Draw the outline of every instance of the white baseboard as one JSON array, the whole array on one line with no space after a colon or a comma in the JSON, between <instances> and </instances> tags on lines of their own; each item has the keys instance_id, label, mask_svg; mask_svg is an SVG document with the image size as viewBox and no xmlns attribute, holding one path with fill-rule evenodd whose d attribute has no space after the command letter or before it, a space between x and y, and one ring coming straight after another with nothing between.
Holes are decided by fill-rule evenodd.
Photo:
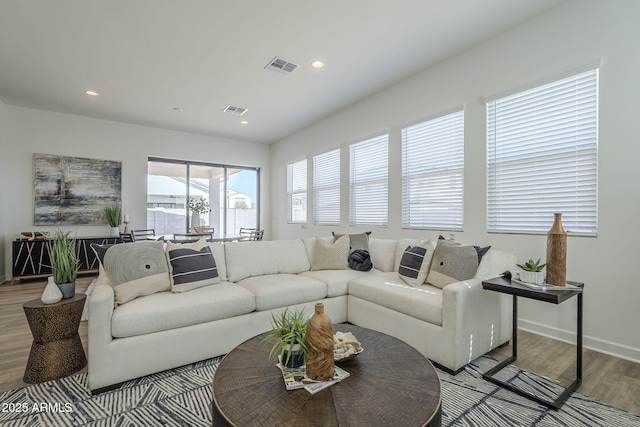
<instances>
[{"instance_id":1,"label":"white baseboard","mask_svg":"<svg viewBox=\"0 0 640 427\"><path fill-rule=\"evenodd\" d=\"M583 335L583 347L592 350L636 363L640 363L640 349L627 346L620 344ZM519 329L571 344L576 344L576 339L575 332L559 329L535 322L522 319L518 319Z\"/></svg>"}]
</instances>

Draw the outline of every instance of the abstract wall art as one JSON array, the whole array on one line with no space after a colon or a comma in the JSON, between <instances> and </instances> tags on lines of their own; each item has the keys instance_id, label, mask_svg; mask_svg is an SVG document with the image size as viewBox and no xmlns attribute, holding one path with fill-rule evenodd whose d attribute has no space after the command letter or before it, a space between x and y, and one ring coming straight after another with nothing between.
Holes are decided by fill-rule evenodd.
<instances>
[{"instance_id":1,"label":"abstract wall art","mask_svg":"<svg viewBox=\"0 0 640 427\"><path fill-rule=\"evenodd\" d=\"M122 164L118 161L101 160L35 153L34 158L34 225L87 225L98 224L103 225L107 223L103 210L106 205L116 202L121 204L121 176Z\"/></svg>"}]
</instances>

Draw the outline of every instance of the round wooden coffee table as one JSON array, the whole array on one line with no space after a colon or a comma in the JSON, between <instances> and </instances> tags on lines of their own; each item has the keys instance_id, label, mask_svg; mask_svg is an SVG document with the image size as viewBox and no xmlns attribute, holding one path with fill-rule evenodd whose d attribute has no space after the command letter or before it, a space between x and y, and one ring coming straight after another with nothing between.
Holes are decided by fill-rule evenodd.
<instances>
[{"instance_id":1,"label":"round wooden coffee table","mask_svg":"<svg viewBox=\"0 0 640 427\"><path fill-rule=\"evenodd\" d=\"M441 392L439 378L431 363L419 352L402 341L382 333L352 325L340 324L334 326L334 331L352 332L361 343L365 351L355 358L337 365L350 373L349 377L313 395L303 389L286 391L281 372L268 357L271 345L259 343L263 335L252 338L241 344L224 357L217 369L213 381L213 425L257 426L308 426L313 425L332 426L336 425L353 426L441 426Z\"/></svg>"}]
</instances>

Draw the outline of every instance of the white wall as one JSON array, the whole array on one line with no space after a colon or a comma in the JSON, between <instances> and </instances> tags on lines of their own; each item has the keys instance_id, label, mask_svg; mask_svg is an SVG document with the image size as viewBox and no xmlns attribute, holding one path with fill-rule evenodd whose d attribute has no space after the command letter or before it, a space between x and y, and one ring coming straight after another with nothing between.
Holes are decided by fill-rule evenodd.
<instances>
[{"instance_id":1,"label":"white wall","mask_svg":"<svg viewBox=\"0 0 640 427\"><path fill-rule=\"evenodd\" d=\"M7 149L8 145L6 139L6 119L5 121L6 107L0 100L0 284L4 281L5 273L4 264L1 260L5 260L6 224L6 213L4 207L7 206L6 193L6 188L8 184L8 179L6 173L8 163Z\"/></svg>"},{"instance_id":2,"label":"white wall","mask_svg":"<svg viewBox=\"0 0 640 427\"><path fill-rule=\"evenodd\" d=\"M6 194L0 210L0 241L4 238L4 266L0 266L0 278L11 276L11 241L18 237L20 232L40 229L54 231L55 227L37 227L33 225L33 153L42 153L122 161L122 198L123 212L130 215L130 228L146 228L146 216L147 157L151 156L200 161L261 168L262 189L261 224L268 220L263 216L269 212L269 146L260 144L122 123L6 105L4 111L6 138L1 140L3 163L2 170L7 178L0 187L0 201L2 196L2 185L6 185ZM104 225L84 226L73 227L79 236L108 236L108 225ZM0 108L0 119L3 112ZM5 223L1 222L4 215Z\"/></svg>"},{"instance_id":3,"label":"white wall","mask_svg":"<svg viewBox=\"0 0 640 427\"><path fill-rule=\"evenodd\" d=\"M465 108L465 225L463 233L455 233L456 240L499 248L517 253L521 261L546 255L546 236L492 234L486 233L485 107L481 99L556 76L598 59L602 60L600 79L599 224L598 238L569 237L567 275L570 280L585 282L584 334L586 346L640 362L637 306L640 296L635 269L640 234L635 220L640 212L640 198L635 187L640 181L639 154L640 128L637 124L640 58L638 53L640 2L632 0L585 0L565 4L503 34L449 59L277 143L272 146L272 214L271 221L272 237L281 239L302 236L327 235L332 231L348 231L347 163L342 162L343 198L342 227L301 226L286 224L286 163L341 146L345 148L347 144L386 129L390 129L390 224L388 228L373 229L373 236L385 238L408 236L437 237L439 231L411 231L401 229L400 206L400 130L403 125L462 104ZM570 341L575 331L575 299L557 306L524 300L520 304L520 327Z\"/></svg>"}]
</instances>

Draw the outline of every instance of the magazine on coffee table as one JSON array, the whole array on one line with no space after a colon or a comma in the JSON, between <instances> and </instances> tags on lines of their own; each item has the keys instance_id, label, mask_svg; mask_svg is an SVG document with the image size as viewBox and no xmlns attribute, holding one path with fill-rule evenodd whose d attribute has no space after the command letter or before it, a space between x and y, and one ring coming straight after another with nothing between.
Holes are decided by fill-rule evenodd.
<instances>
[{"instance_id":1,"label":"magazine on coffee table","mask_svg":"<svg viewBox=\"0 0 640 427\"><path fill-rule=\"evenodd\" d=\"M534 289L543 291L548 290L561 290L572 291L581 290L582 288L568 284L564 286L558 286L545 283L539 285L526 282L516 279L512 278L511 281L518 284Z\"/></svg>"},{"instance_id":2,"label":"magazine on coffee table","mask_svg":"<svg viewBox=\"0 0 640 427\"><path fill-rule=\"evenodd\" d=\"M332 380L322 382L313 380L306 376L306 365L296 368L287 368L279 362L276 366L281 370L286 388L288 390L293 390L303 388L312 394L314 394L346 378L350 375L348 372L337 366L334 366L334 375Z\"/></svg>"}]
</instances>

